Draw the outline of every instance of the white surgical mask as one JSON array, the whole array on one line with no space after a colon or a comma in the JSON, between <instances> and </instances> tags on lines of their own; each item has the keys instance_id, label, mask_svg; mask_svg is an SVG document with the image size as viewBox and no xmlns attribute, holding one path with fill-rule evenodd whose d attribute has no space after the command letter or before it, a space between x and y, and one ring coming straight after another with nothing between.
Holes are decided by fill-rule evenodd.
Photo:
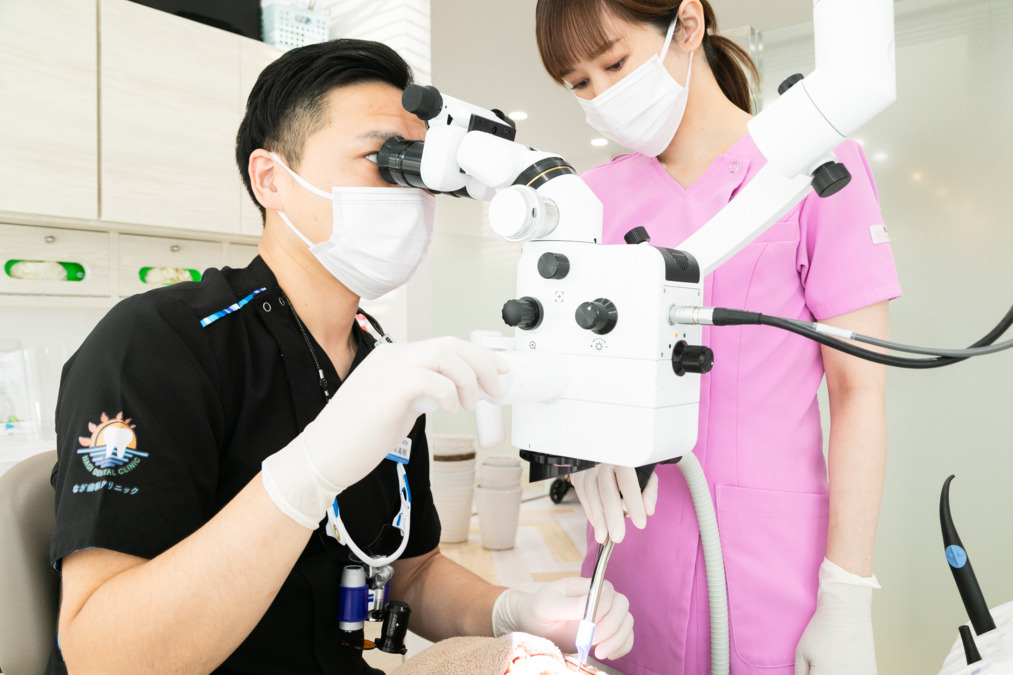
<instances>
[{"instance_id":1,"label":"white surgical mask","mask_svg":"<svg viewBox=\"0 0 1013 675\"><path fill-rule=\"evenodd\" d=\"M298 183L311 192L332 201L332 231L327 241L314 244L296 228L284 212L279 211L279 216L308 247L316 259L339 281L359 297L368 300L375 299L401 286L411 278L424 256L432 237L435 206L434 196L418 188L358 187L333 187L330 193L314 186L290 169L273 151L270 156L289 172Z\"/></svg>"},{"instance_id":2,"label":"white surgical mask","mask_svg":"<svg viewBox=\"0 0 1013 675\"><path fill-rule=\"evenodd\" d=\"M604 136L622 146L655 158L669 145L681 122L686 108L691 73L693 52L690 53L690 67L687 73L685 88L678 84L665 68L664 62L677 20L673 20L668 29L660 57L656 53L634 71L591 100L577 99L585 112L587 122Z\"/></svg>"}]
</instances>

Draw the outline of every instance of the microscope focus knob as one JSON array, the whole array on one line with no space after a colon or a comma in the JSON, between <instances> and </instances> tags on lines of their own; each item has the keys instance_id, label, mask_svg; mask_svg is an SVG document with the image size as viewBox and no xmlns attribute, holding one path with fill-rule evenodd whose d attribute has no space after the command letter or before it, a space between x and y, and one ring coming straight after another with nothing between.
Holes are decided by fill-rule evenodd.
<instances>
[{"instance_id":1,"label":"microscope focus knob","mask_svg":"<svg viewBox=\"0 0 1013 675\"><path fill-rule=\"evenodd\" d=\"M414 114L422 120L427 121L432 119L439 115L443 108L443 100L439 91L433 85L421 85L411 84L406 87L402 95L402 105L406 111Z\"/></svg>"},{"instance_id":2,"label":"microscope focus knob","mask_svg":"<svg viewBox=\"0 0 1013 675\"><path fill-rule=\"evenodd\" d=\"M680 377L688 373L700 374L709 372L713 366L713 351L707 346L691 346L685 340L681 340L675 344L672 356L672 364L674 373Z\"/></svg>"},{"instance_id":3,"label":"microscope focus knob","mask_svg":"<svg viewBox=\"0 0 1013 675\"><path fill-rule=\"evenodd\" d=\"M625 243L631 245L650 242L650 236L647 230L642 226L637 226L628 231L624 236Z\"/></svg>"},{"instance_id":4,"label":"microscope focus knob","mask_svg":"<svg viewBox=\"0 0 1013 675\"><path fill-rule=\"evenodd\" d=\"M845 187L851 181L851 176L848 170L843 164L831 161L824 164L817 168L813 174L812 186L819 197L823 198L831 196Z\"/></svg>"},{"instance_id":5,"label":"microscope focus knob","mask_svg":"<svg viewBox=\"0 0 1013 675\"><path fill-rule=\"evenodd\" d=\"M603 335L608 333L616 326L618 315L617 307L610 300L603 298L599 298L594 301L582 303L575 312L575 318L578 325L582 328L599 335Z\"/></svg>"},{"instance_id":6,"label":"microscope focus knob","mask_svg":"<svg viewBox=\"0 0 1013 675\"><path fill-rule=\"evenodd\" d=\"M534 298L526 296L519 299L513 299L506 302L502 309L502 318L507 325L525 330L530 330L537 327L541 322L543 313L540 302Z\"/></svg>"},{"instance_id":7,"label":"microscope focus knob","mask_svg":"<svg viewBox=\"0 0 1013 675\"><path fill-rule=\"evenodd\" d=\"M778 94L782 95L800 81L804 79L804 76L800 73L796 73L786 78L778 87Z\"/></svg>"},{"instance_id":8,"label":"microscope focus knob","mask_svg":"<svg viewBox=\"0 0 1013 675\"><path fill-rule=\"evenodd\" d=\"M540 256L537 262L537 268L541 277L545 279L554 279L558 280L566 277L570 268L570 264L566 255L559 253L546 252Z\"/></svg>"}]
</instances>

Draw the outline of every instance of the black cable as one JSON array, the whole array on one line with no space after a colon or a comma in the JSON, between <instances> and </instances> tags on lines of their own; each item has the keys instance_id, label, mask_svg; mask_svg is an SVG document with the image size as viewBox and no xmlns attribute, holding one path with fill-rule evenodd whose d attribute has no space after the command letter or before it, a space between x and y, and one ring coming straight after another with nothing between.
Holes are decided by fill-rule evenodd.
<instances>
[{"instance_id":1,"label":"black cable","mask_svg":"<svg viewBox=\"0 0 1013 675\"><path fill-rule=\"evenodd\" d=\"M806 326L800 326L788 319L773 317L754 312L722 308L713 308L713 325L767 325L791 332L851 355L884 365L915 369L924 369L941 367L957 363L970 357L939 357L922 359L892 356L855 346L842 340L826 335ZM992 344L1013 325L1013 306L1000 322L986 335L969 347L975 348Z\"/></svg>"}]
</instances>

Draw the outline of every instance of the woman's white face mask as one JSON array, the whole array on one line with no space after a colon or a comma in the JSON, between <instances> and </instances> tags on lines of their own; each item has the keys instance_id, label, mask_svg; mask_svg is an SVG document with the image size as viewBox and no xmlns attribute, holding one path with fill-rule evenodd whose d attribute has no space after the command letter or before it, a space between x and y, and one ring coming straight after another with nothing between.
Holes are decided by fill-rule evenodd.
<instances>
[{"instance_id":1,"label":"woman's white face mask","mask_svg":"<svg viewBox=\"0 0 1013 675\"><path fill-rule=\"evenodd\" d=\"M279 211L279 216L308 247L313 255L336 279L361 298L368 300L375 299L401 286L409 280L423 259L433 234L435 199L433 195L416 188L358 187L333 187L329 193L312 185L288 167L273 151L270 156L289 172L302 187L332 202L332 231L327 241L314 244L296 228L284 212Z\"/></svg>"},{"instance_id":2,"label":"woman's white face mask","mask_svg":"<svg viewBox=\"0 0 1013 675\"><path fill-rule=\"evenodd\" d=\"M669 26L660 56L655 53L643 64L593 99L587 100L577 98L585 112L587 122L604 136L622 146L651 157L656 157L668 146L677 131L685 112L691 75L693 53L691 51L685 86L681 86L670 75L664 65L664 60L670 45L677 20L676 18Z\"/></svg>"}]
</instances>

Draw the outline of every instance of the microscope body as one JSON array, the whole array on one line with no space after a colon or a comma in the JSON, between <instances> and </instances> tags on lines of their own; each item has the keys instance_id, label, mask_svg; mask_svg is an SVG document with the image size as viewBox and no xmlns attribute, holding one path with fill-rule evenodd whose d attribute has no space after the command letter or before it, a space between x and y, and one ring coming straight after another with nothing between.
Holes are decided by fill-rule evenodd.
<instances>
[{"instance_id":1,"label":"microscope body","mask_svg":"<svg viewBox=\"0 0 1013 675\"><path fill-rule=\"evenodd\" d=\"M671 325L666 318L672 304L701 305L703 292L699 273L692 261L646 243L608 246L586 242L539 240L525 243L518 264L517 301L538 318L516 322L512 348L518 355L539 354L560 364L554 372L548 368L537 369L545 375L564 378L558 397L545 401L514 399L511 442L532 462L561 468L541 475L545 477L565 472L562 467L580 466L578 460L639 466L679 457L691 451L696 442L701 377L695 363L684 364L693 353L685 348L701 346L701 327Z\"/></svg>"},{"instance_id":2,"label":"microscope body","mask_svg":"<svg viewBox=\"0 0 1013 675\"><path fill-rule=\"evenodd\" d=\"M493 402L513 405L512 442L532 464L532 476L550 477L603 462L633 467L678 458L690 451L696 443L701 373L708 372L715 356L701 344L700 326L672 314L673 307L691 311L702 305L704 279L815 189L821 198L831 196L851 180L847 170L834 162L833 147L895 99L893 0L821 0L813 6L818 66L811 75L787 80L779 97L748 123L749 132L768 162L725 208L681 244L678 252L645 244L646 231L627 245L602 245L602 204L563 158L513 142L517 130L506 115L442 95L433 87L410 86L402 99L405 109L430 123L425 141L388 140L378 154L379 173L388 182L490 201L490 227L506 240L524 244L518 268L518 296L504 306L504 318L516 331L508 350L496 343L513 365L511 393ZM544 255L565 257L569 271L564 277L544 276L538 268ZM672 272L684 265L694 273Z\"/></svg>"}]
</instances>

